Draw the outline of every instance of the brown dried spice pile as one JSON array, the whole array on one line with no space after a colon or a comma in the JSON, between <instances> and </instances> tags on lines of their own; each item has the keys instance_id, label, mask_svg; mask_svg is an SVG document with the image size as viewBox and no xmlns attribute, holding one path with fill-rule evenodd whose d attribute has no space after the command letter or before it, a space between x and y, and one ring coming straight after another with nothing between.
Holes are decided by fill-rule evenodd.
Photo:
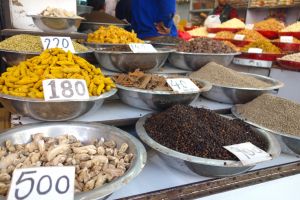
<instances>
[{"instance_id":1,"label":"brown dried spice pile","mask_svg":"<svg viewBox=\"0 0 300 200\"><path fill-rule=\"evenodd\" d=\"M270 83L265 82L255 78L238 72L218 64L214 62L210 62L203 67L197 71L191 73L190 78L197 79L205 80L213 84L218 85L233 87L254 88L264 88L272 86L272 84Z\"/></svg>"},{"instance_id":2,"label":"brown dried spice pile","mask_svg":"<svg viewBox=\"0 0 300 200\"><path fill-rule=\"evenodd\" d=\"M265 94L258 97L252 101L246 104L242 105L237 105L237 112L242 116L249 120L267 128L279 132L299 136L300 136L300 104L292 101L269 94Z\"/></svg>"},{"instance_id":3,"label":"brown dried spice pile","mask_svg":"<svg viewBox=\"0 0 300 200\"><path fill-rule=\"evenodd\" d=\"M223 147L224 146L242 143L246 142L250 142L255 145L264 150L267 150L268 146L267 141L261 136L257 134L247 125L240 120L231 120L223 117L209 110L201 108L194 108L190 106L176 105L163 112L156 114L154 114L146 120L144 127L150 137L162 145L180 152L200 157L216 159L233 160L237 160L237 158Z\"/></svg>"},{"instance_id":4,"label":"brown dried spice pile","mask_svg":"<svg viewBox=\"0 0 300 200\"><path fill-rule=\"evenodd\" d=\"M182 52L199 53L235 53L236 51L231 47L227 45L221 41L214 40L210 38L198 38L188 42L182 42L178 45L177 50L178 51Z\"/></svg>"}]
</instances>

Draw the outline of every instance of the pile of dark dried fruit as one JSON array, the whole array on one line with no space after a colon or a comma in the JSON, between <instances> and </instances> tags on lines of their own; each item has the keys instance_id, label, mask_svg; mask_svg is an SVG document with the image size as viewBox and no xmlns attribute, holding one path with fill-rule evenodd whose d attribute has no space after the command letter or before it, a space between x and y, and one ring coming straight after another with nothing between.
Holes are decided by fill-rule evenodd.
<instances>
[{"instance_id":1,"label":"pile of dark dried fruit","mask_svg":"<svg viewBox=\"0 0 300 200\"><path fill-rule=\"evenodd\" d=\"M221 41L215 40L208 38L198 38L187 42L183 42L179 43L178 48L177 46L177 51L181 52L200 53L235 53L236 51L231 47L227 45L223 42Z\"/></svg>"},{"instance_id":2,"label":"pile of dark dried fruit","mask_svg":"<svg viewBox=\"0 0 300 200\"><path fill-rule=\"evenodd\" d=\"M162 145L177 151L183 153L200 157L215 159L232 160L237 160L237 158L223 147L224 146L242 143L249 142L266 151L268 147L267 141L261 136L252 131L251 128L240 120L235 119L233 120L225 118L212 111L201 108L194 108L190 106L176 105L163 112L154 114L146 120L144 127L150 137Z\"/></svg>"}]
</instances>

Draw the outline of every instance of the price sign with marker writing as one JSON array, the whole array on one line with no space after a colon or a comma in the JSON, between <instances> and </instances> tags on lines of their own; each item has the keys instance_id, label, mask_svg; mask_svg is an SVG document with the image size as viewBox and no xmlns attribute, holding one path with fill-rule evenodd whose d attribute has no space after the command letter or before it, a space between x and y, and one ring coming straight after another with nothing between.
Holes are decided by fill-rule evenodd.
<instances>
[{"instance_id":1,"label":"price sign with marker writing","mask_svg":"<svg viewBox=\"0 0 300 200\"><path fill-rule=\"evenodd\" d=\"M36 199L51 200L55 199L74 200L74 192L75 170L75 166L68 166L66 167L42 167L30 168L16 169L14 170L11 184L7 200L25 200Z\"/></svg>"},{"instance_id":2,"label":"price sign with marker writing","mask_svg":"<svg viewBox=\"0 0 300 200\"><path fill-rule=\"evenodd\" d=\"M248 53L262 53L263 51L263 49L257 48L249 48L248 51Z\"/></svg>"},{"instance_id":3,"label":"price sign with marker writing","mask_svg":"<svg viewBox=\"0 0 300 200\"><path fill-rule=\"evenodd\" d=\"M211 38L215 38L216 36L216 34L212 33L208 33L207 37Z\"/></svg>"},{"instance_id":4,"label":"price sign with marker writing","mask_svg":"<svg viewBox=\"0 0 300 200\"><path fill-rule=\"evenodd\" d=\"M186 78L170 78L166 80L168 84L172 89L174 91L179 93L192 92L196 92L200 91L200 90L197 85L194 84L190 79Z\"/></svg>"},{"instance_id":5,"label":"price sign with marker writing","mask_svg":"<svg viewBox=\"0 0 300 200\"><path fill-rule=\"evenodd\" d=\"M235 34L234 39L235 40L239 40L240 41L244 40L245 36L246 35L239 34Z\"/></svg>"},{"instance_id":6,"label":"price sign with marker writing","mask_svg":"<svg viewBox=\"0 0 300 200\"><path fill-rule=\"evenodd\" d=\"M254 24L246 24L245 27L245 29L252 30L254 28Z\"/></svg>"},{"instance_id":7,"label":"price sign with marker writing","mask_svg":"<svg viewBox=\"0 0 300 200\"><path fill-rule=\"evenodd\" d=\"M293 37L291 36L280 36L280 42L285 43L293 43Z\"/></svg>"},{"instance_id":8,"label":"price sign with marker writing","mask_svg":"<svg viewBox=\"0 0 300 200\"><path fill-rule=\"evenodd\" d=\"M129 43L129 46L133 53L154 53L158 51L150 44L135 43L131 43L130 45Z\"/></svg>"},{"instance_id":9,"label":"price sign with marker writing","mask_svg":"<svg viewBox=\"0 0 300 200\"><path fill-rule=\"evenodd\" d=\"M75 53L75 50L72 41L70 37L54 37L49 36L45 37L40 37L41 39L44 50L46 49L55 48L60 48L64 50L65 51L72 51L70 52Z\"/></svg>"},{"instance_id":10,"label":"price sign with marker writing","mask_svg":"<svg viewBox=\"0 0 300 200\"><path fill-rule=\"evenodd\" d=\"M239 158L239 159L243 164L244 165L250 165L261 162L269 160L273 159L272 158L269 154L256 146L249 142L244 143L227 146L225 146L223 147L232 153L237 157Z\"/></svg>"},{"instance_id":11,"label":"price sign with marker writing","mask_svg":"<svg viewBox=\"0 0 300 200\"><path fill-rule=\"evenodd\" d=\"M48 79L43 81L43 85L44 95L45 101L49 101L68 100L82 100L89 99L89 94L88 89L86 83L86 81L81 79Z\"/></svg>"}]
</instances>

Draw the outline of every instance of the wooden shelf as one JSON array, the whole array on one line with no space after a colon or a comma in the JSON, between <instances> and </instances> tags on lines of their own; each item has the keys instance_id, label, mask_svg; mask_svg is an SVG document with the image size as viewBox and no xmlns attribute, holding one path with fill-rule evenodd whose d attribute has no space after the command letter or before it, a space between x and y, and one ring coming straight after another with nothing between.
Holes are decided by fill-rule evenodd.
<instances>
[{"instance_id":1,"label":"wooden shelf","mask_svg":"<svg viewBox=\"0 0 300 200\"><path fill-rule=\"evenodd\" d=\"M296 5L292 4L294 5L283 5L269 6L254 7L249 7L249 9L276 9L291 8L295 8L300 7L300 4L294 4Z\"/></svg>"}]
</instances>

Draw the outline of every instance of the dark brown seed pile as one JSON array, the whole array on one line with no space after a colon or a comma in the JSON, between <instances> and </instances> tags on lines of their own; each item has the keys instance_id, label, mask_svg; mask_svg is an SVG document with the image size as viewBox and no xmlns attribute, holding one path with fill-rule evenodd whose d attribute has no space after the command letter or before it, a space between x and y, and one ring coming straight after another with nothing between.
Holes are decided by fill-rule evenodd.
<instances>
[{"instance_id":1,"label":"dark brown seed pile","mask_svg":"<svg viewBox=\"0 0 300 200\"><path fill-rule=\"evenodd\" d=\"M209 110L201 108L194 108L190 106L176 105L163 112L154 115L146 120L146 122L144 126L149 136L162 145L177 151L187 154L206 158L230 160L237 160L237 158L223 147L224 146L242 143L249 142L264 150L268 150L268 145L266 140L252 131L250 127L239 120L231 120L223 117Z\"/></svg>"},{"instance_id":2,"label":"dark brown seed pile","mask_svg":"<svg viewBox=\"0 0 300 200\"><path fill-rule=\"evenodd\" d=\"M128 52L132 52L132 51L128 45L118 45L116 46L110 47L103 49L106 51L115 51Z\"/></svg>"},{"instance_id":3,"label":"dark brown seed pile","mask_svg":"<svg viewBox=\"0 0 300 200\"><path fill-rule=\"evenodd\" d=\"M188 42L182 42L178 45L177 50L178 51L182 52L199 53L235 53L236 51L231 47L227 45L223 42L222 41L214 40L210 38L198 38Z\"/></svg>"},{"instance_id":4,"label":"dark brown seed pile","mask_svg":"<svg viewBox=\"0 0 300 200\"><path fill-rule=\"evenodd\" d=\"M183 41L183 40L177 37L167 36L162 36L154 38L151 41L151 42L156 43L160 43L173 44L177 44Z\"/></svg>"}]
</instances>

